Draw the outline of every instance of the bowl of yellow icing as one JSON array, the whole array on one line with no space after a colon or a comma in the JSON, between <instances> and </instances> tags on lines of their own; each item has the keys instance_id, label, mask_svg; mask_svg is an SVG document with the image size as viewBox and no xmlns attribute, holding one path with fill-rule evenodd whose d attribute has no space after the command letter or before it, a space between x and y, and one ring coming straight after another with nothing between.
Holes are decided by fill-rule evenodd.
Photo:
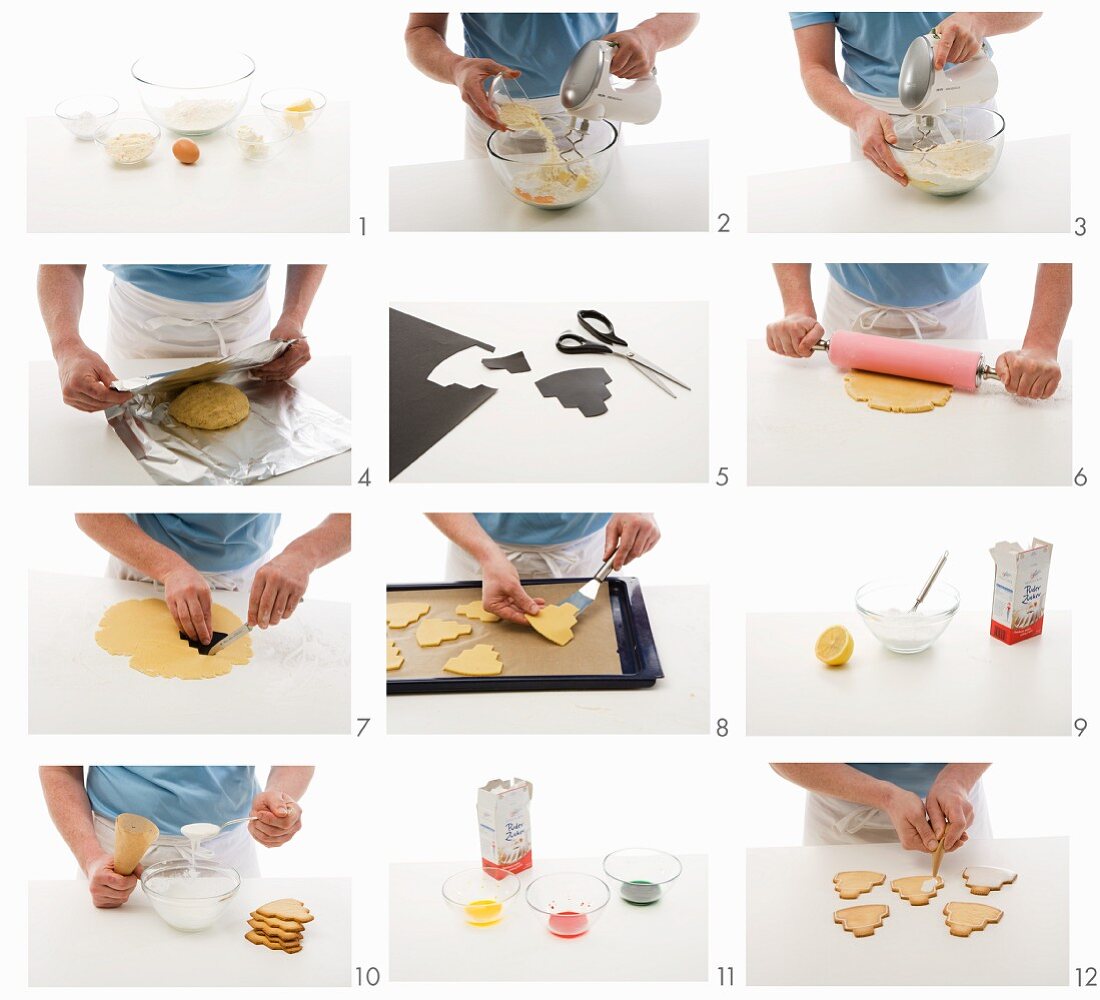
<instances>
[{"instance_id":1,"label":"bowl of yellow icing","mask_svg":"<svg viewBox=\"0 0 1100 1000\"><path fill-rule=\"evenodd\" d=\"M442 894L449 907L464 923L476 927L489 927L497 924L504 918L506 911L518 895L521 881L513 874L498 868L471 868L459 872L445 879L442 888Z\"/></svg>"}]
</instances>

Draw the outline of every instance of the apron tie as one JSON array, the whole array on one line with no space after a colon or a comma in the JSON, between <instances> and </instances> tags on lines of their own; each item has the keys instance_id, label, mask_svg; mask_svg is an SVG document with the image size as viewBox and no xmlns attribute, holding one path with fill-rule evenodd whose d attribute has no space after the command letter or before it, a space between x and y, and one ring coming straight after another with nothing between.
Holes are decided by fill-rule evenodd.
<instances>
[{"instance_id":1,"label":"apron tie","mask_svg":"<svg viewBox=\"0 0 1100 1000\"><path fill-rule=\"evenodd\" d=\"M883 306L872 306L862 310L855 318L855 325L861 330L870 331L886 316L894 314L908 322L917 340L924 340L922 324L927 327L944 329L942 325L934 314L926 310L918 308L889 307Z\"/></svg>"},{"instance_id":2,"label":"apron tie","mask_svg":"<svg viewBox=\"0 0 1100 1000\"><path fill-rule=\"evenodd\" d=\"M219 353L221 357L226 357L229 353L220 328L220 322L211 318L195 319L167 316L155 316L146 319L142 325L147 330L154 332L166 326L185 327L199 327L208 326L211 330L219 343Z\"/></svg>"}]
</instances>

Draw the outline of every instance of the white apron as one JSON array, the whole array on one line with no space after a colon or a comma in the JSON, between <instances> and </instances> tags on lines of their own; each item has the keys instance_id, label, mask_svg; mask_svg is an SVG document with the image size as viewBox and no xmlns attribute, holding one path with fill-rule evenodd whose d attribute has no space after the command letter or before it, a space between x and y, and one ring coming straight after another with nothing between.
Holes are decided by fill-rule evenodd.
<instances>
[{"instance_id":1,"label":"white apron","mask_svg":"<svg viewBox=\"0 0 1100 1000\"><path fill-rule=\"evenodd\" d=\"M108 295L108 351L111 360L159 358L188 358L223 357L268 338L271 332L270 311L265 284L245 299L214 303L188 302L166 298L143 290L116 277Z\"/></svg>"},{"instance_id":2,"label":"white apron","mask_svg":"<svg viewBox=\"0 0 1100 1000\"><path fill-rule=\"evenodd\" d=\"M260 876L255 842L248 830L248 824L242 823L230 827L215 837L202 842L201 848L213 852L213 860L236 870L242 878L255 878ZM161 834L145 854L141 862L146 868L158 862L182 859L190 860L191 843L186 837ZM94 813L93 822L96 837L105 853L114 854L115 821ZM206 821L198 817L195 822Z\"/></svg>"},{"instance_id":3,"label":"white apron","mask_svg":"<svg viewBox=\"0 0 1100 1000\"><path fill-rule=\"evenodd\" d=\"M852 96L876 109L890 114L903 116L913 114L905 108L897 98L878 96L851 90ZM857 134L854 130L850 130L850 160L855 161L861 161L864 157ZM973 106L996 111L996 104L995 100Z\"/></svg>"},{"instance_id":4,"label":"white apron","mask_svg":"<svg viewBox=\"0 0 1100 1000\"><path fill-rule=\"evenodd\" d=\"M984 339L988 337L980 282L955 299L920 307L899 307L881 306L853 294L830 277L821 323L829 336L838 329L908 339Z\"/></svg>"},{"instance_id":5,"label":"white apron","mask_svg":"<svg viewBox=\"0 0 1100 1000\"><path fill-rule=\"evenodd\" d=\"M604 561L605 532L601 529L573 542L550 545L516 548L496 543L521 578L554 578L592 576ZM481 568L477 561L460 547L451 542L448 549L446 568L446 580L457 581L480 579L482 574Z\"/></svg>"},{"instance_id":6,"label":"white apron","mask_svg":"<svg viewBox=\"0 0 1100 1000\"><path fill-rule=\"evenodd\" d=\"M241 569L215 572L200 572L213 591L239 592L250 590L256 572L268 559L269 553L265 553L261 558ZM159 587L163 585L113 556L109 556L106 574L108 578L153 584Z\"/></svg>"},{"instance_id":7,"label":"white apron","mask_svg":"<svg viewBox=\"0 0 1100 1000\"><path fill-rule=\"evenodd\" d=\"M898 839L896 830L887 813L876 808L813 792L807 792L804 821L803 846L828 846L879 843L896 843ZM986 840L993 837L984 788L980 780L970 792L970 801L974 811L974 819L967 831L971 839Z\"/></svg>"}]
</instances>

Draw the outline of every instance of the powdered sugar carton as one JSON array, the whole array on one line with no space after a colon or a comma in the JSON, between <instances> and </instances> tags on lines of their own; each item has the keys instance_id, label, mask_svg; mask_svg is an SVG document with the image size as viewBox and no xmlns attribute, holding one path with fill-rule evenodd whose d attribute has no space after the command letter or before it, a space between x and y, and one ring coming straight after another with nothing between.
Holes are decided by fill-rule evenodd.
<instances>
[{"instance_id":1,"label":"powdered sugar carton","mask_svg":"<svg viewBox=\"0 0 1100 1000\"><path fill-rule=\"evenodd\" d=\"M482 863L484 868L500 868L512 873L524 871L532 866L532 856L529 806L533 793L532 784L522 778L493 779L479 789L477 807Z\"/></svg>"},{"instance_id":2,"label":"powdered sugar carton","mask_svg":"<svg viewBox=\"0 0 1100 1000\"><path fill-rule=\"evenodd\" d=\"M1017 543L999 542L989 551L995 562L995 580L990 630L990 635L1009 645L1040 635L1043 627L1052 545L1036 538L1027 549Z\"/></svg>"}]
</instances>

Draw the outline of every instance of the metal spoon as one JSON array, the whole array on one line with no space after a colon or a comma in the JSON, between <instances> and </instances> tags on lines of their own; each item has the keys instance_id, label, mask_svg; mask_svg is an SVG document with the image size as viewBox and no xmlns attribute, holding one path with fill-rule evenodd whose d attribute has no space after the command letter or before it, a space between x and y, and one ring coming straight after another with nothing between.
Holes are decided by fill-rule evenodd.
<instances>
[{"instance_id":1,"label":"metal spoon","mask_svg":"<svg viewBox=\"0 0 1100 1000\"><path fill-rule=\"evenodd\" d=\"M914 604L907 614L913 614L925 599L941 571L949 555L949 551L945 551L925 584L919 593Z\"/></svg>"}]
</instances>

